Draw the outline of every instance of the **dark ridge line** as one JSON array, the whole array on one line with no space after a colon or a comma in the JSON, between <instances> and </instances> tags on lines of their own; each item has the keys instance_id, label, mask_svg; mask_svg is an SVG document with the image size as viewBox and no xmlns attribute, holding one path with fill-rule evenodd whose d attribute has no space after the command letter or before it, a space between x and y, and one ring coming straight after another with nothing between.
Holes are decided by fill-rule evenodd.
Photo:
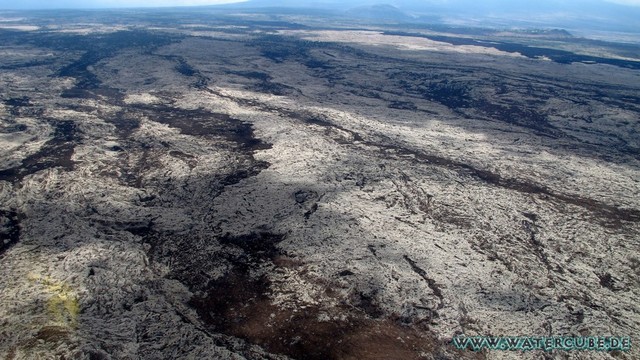
<instances>
[{"instance_id":1,"label":"dark ridge line","mask_svg":"<svg viewBox=\"0 0 640 360\"><path fill-rule=\"evenodd\" d=\"M365 141L364 144L379 148L387 154L387 150L396 151L400 156L405 155L413 155L416 160L421 160L430 164L449 168L455 170L462 170L479 179L489 184L522 193L531 194L541 194L561 201L567 203L581 207L597 215L612 220L608 222L600 222L607 227L617 227L620 221L636 222L640 220L640 210L636 209L626 209L603 203L593 199L572 195L557 193L545 186L536 184L513 178L505 178L493 172L476 168L471 165L434 155L428 155L417 151L413 151L396 145L387 145L376 143L372 141Z\"/></svg>"},{"instance_id":2,"label":"dark ridge line","mask_svg":"<svg viewBox=\"0 0 640 360\"><path fill-rule=\"evenodd\" d=\"M542 242L536 237L536 221L534 216L534 219L528 218L532 221L523 220L522 223L524 230L528 233L529 237L529 241L533 247L534 252L537 258L544 264L548 271L553 271L551 264L544 250L544 246ZM526 213L524 215L528 217ZM523 241L517 237L516 238Z\"/></svg>"},{"instance_id":3,"label":"dark ridge line","mask_svg":"<svg viewBox=\"0 0 640 360\"><path fill-rule=\"evenodd\" d=\"M406 255L403 255L404 260L410 265L413 271L426 281L428 286L436 297L440 299L437 309L442 309L444 306L444 297L440 288L434 280L428 277L426 271L418 266L417 263Z\"/></svg>"},{"instance_id":4,"label":"dark ridge line","mask_svg":"<svg viewBox=\"0 0 640 360\"><path fill-rule=\"evenodd\" d=\"M367 146L376 147L387 155L389 150L396 152L399 156L408 155L414 155L414 161L422 161L434 165L465 172L485 183L526 194L542 194L566 203L581 207L600 217L609 219L611 221L600 221L603 226L613 228L618 227L621 221L632 222L640 222L640 210L621 208L592 199L567 194L557 193L545 186L513 178L506 178L490 171L476 168L471 165L435 155L430 155L396 145L385 144L369 140L365 140L358 133L333 124L323 116L315 115L310 112L298 112L264 104L258 101L249 99L239 99L229 95L225 95L208 88L204 90L210 93L233 101L240 105L247 105L263 111L273 112L312 124L327 127L333 127L349 133L353 136L354 141L358 141ZM338 143L353 144L353 142L345 140Z\"/></svg>"},{"instance_id":5,"label":"dark ridge line","mask_svg":"<svg viewBox=\"0 0 640 360\"><path fill-rule=\"evenodd\" d=\"M640 61L633 61L577 54L569 51L525 45L511 42L497 41L492 41L491 43L479 42L474 39L449 36L432 35L428 35L417 33L411 33L399 31L384 31L384 35L406 36L426 38L430 40L444 42L453 45L471 45L489 47L502 51L513 53L519 53L529 58L534 59L545 55L557 63L564 64L570 64L576 62L594 62L600 64L606 64L629 69L640 69Z\"/></svg>"},{"instance_id":6,"label":"dark ridge line","mask_svg":"<svg viewBox=\"0 0 640 360\"><path fill-rule=\"evenodd\" d=\"M210 79L204 75L197 69L192 66L185 60L183 56L175 55L163 55L155 54L149 51L149 54L163 58L177 63L174 69L179 73L184 76L189 77L195 77L197 80L192 86L197 89L203 88L207 86Z\"/></svg>"}]
</instances>

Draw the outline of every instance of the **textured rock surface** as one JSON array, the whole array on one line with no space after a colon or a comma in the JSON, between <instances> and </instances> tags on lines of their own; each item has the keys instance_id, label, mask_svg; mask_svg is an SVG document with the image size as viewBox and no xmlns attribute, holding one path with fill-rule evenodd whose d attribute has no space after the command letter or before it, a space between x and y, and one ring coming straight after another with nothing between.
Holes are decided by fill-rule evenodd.
<instances>
[{"instance_id":1,"label":"textured rock surface","mask_svg":"<svg viewBox=\"0 0 640 360\"><path fill-rule=\"evenodd\" d=\"M49 30L3 33L0 120L0 287L0 356L11 359L52 358L130 359L279 358L346 359L386 357L407 359L510 358L515 354L458 352L448 343L454 335L636 335L640 329L640 246L639 71L607 65L566 64L532 59L488 47L459 45L372 32L295 31L276 27L165 27L159 30L88 28L68 24L68 29L85 35ZM522 358L638 358L636 347L629 353L519 353Z\"/></svg>"}]
</instances>

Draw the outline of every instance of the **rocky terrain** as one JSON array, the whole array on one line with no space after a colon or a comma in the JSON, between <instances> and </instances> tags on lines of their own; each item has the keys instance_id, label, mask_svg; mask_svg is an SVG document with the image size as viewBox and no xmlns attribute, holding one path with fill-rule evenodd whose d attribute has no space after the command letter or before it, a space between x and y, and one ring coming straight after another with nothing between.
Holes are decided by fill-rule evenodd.
<instances>
[{"instance_id":1,"label":"rocky terrain","mask_svg":"<svg viewBox=\"0 0 640 360\"><path fill-rule=\"evenodd\" d=\"M0 357L8 359L288 359L635 359L640 351L524 353L458 351L450 344L454 335L633 336L640 332L640 62L628 45L620 56L575 54L542 46L536 37L536 49L490 34L470 42L470 36L421 30L321 28L251 17L213 18L197 24L162 14L144 21L128 13L113 27L110 19L60 24L43 17L5 19L0 41Z\"/></svg>"}]
</instances>

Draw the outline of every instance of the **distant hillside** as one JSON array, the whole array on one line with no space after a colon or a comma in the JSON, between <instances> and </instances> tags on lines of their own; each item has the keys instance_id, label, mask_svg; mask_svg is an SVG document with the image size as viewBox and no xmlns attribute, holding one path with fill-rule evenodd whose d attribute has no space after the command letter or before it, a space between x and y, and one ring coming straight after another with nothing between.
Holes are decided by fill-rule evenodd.
<instances>
[{"instance_id":1,"label":"distant hillside","mask_svg":"<svg viewBox=\"0 0 640 360\"><path fill-rule=\"evenodd\" d=\"M356 7L346 11L347 15L355 17L371 19L389 20L406 21L413 19L408 15L401 10L394 6L387 4L375 4L377 5L361 6Z\"/></svg>"},{"instance_id":2,"label":"distant hillside","mask_svg":"<svg viewBox=\"0 0 640 360\"><path fill-rule=\"evenodd\" d=\"M444 18L456 24L472 23L476 25L503 27L508 26L528 28L535 27L546 27L616 31L640 33L640 7L622 5L602 0L583 0L579 1L561 0L480 0L389 0L387 5L373 5L371 0L315 0L310 1L284 0L250 0L243 3L228 5L245 8L258 7L278 7L328 9L338 12L346 12L351 15L374 19L391 19L412 22L429 22L436 18Z\"/></svg>"}]
</instances>

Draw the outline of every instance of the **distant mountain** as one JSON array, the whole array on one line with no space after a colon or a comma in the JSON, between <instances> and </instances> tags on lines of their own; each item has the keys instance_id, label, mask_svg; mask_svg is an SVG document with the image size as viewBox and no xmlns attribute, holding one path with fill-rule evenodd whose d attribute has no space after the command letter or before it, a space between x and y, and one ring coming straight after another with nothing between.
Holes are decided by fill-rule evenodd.
<instances>
[{"instance_id":1,"label":"distant mountain","mask_svg":"<svg viewBox=\"0 0 640 360\"><path fill-rule=\"evenodd\" d=\"M419 22L423 19L444 18L454 23L464 23L473 19L475 25L491 26L548 27L635 32L640 33L640 7L617 4L603 0L488 0L389 0L384 4L378 4L370 0L315 0L309 1L287 0L248 0L250 1L233 5L245 8L258 7L281 7L327 9L339 12L345 12L349 15L353 16Z\"/></svg>"},{"instance_id":2,"label":"distant mountain","mask_svg":"<svg viewBox=\"0 0 640 360\"><path fill-rule=\"evenodd\" d=\"M390 20L403 21L408 21L413 19L413 18L398 8L394 6L386 4L377 4L375 5L370 5L360 6L347 10L346 14L350 16L369 19Z\"/></svg>"},{"instance_id":3,"label":"distant mountain","mask_svg":"<svg viewBox=\"0 0 640 360\"><path fill-rule=\"evenodd\" d=\"M224 5L215 5L211 7L247 9L255 8L284 10L292 8L296 11L312 9L359 18L379 19L401 21L415 23L431 23L436 20L449 24L505 28L566 28L572 30L596 30L630 32L640 34L640 6L624 5L605 0L312 0L308 1L292 0L249 0L244 2ZM143 4L150 6L154 4L151 0L132 0L128 2L120 0L95 0L91 1L73 0L20 0L0 0L0 9L37 9L114 7L133 6ZM166 0L155 3L167 5L172 0ZM175 0L176 5L181 2Z\"/></svg>"}]
</instances>

